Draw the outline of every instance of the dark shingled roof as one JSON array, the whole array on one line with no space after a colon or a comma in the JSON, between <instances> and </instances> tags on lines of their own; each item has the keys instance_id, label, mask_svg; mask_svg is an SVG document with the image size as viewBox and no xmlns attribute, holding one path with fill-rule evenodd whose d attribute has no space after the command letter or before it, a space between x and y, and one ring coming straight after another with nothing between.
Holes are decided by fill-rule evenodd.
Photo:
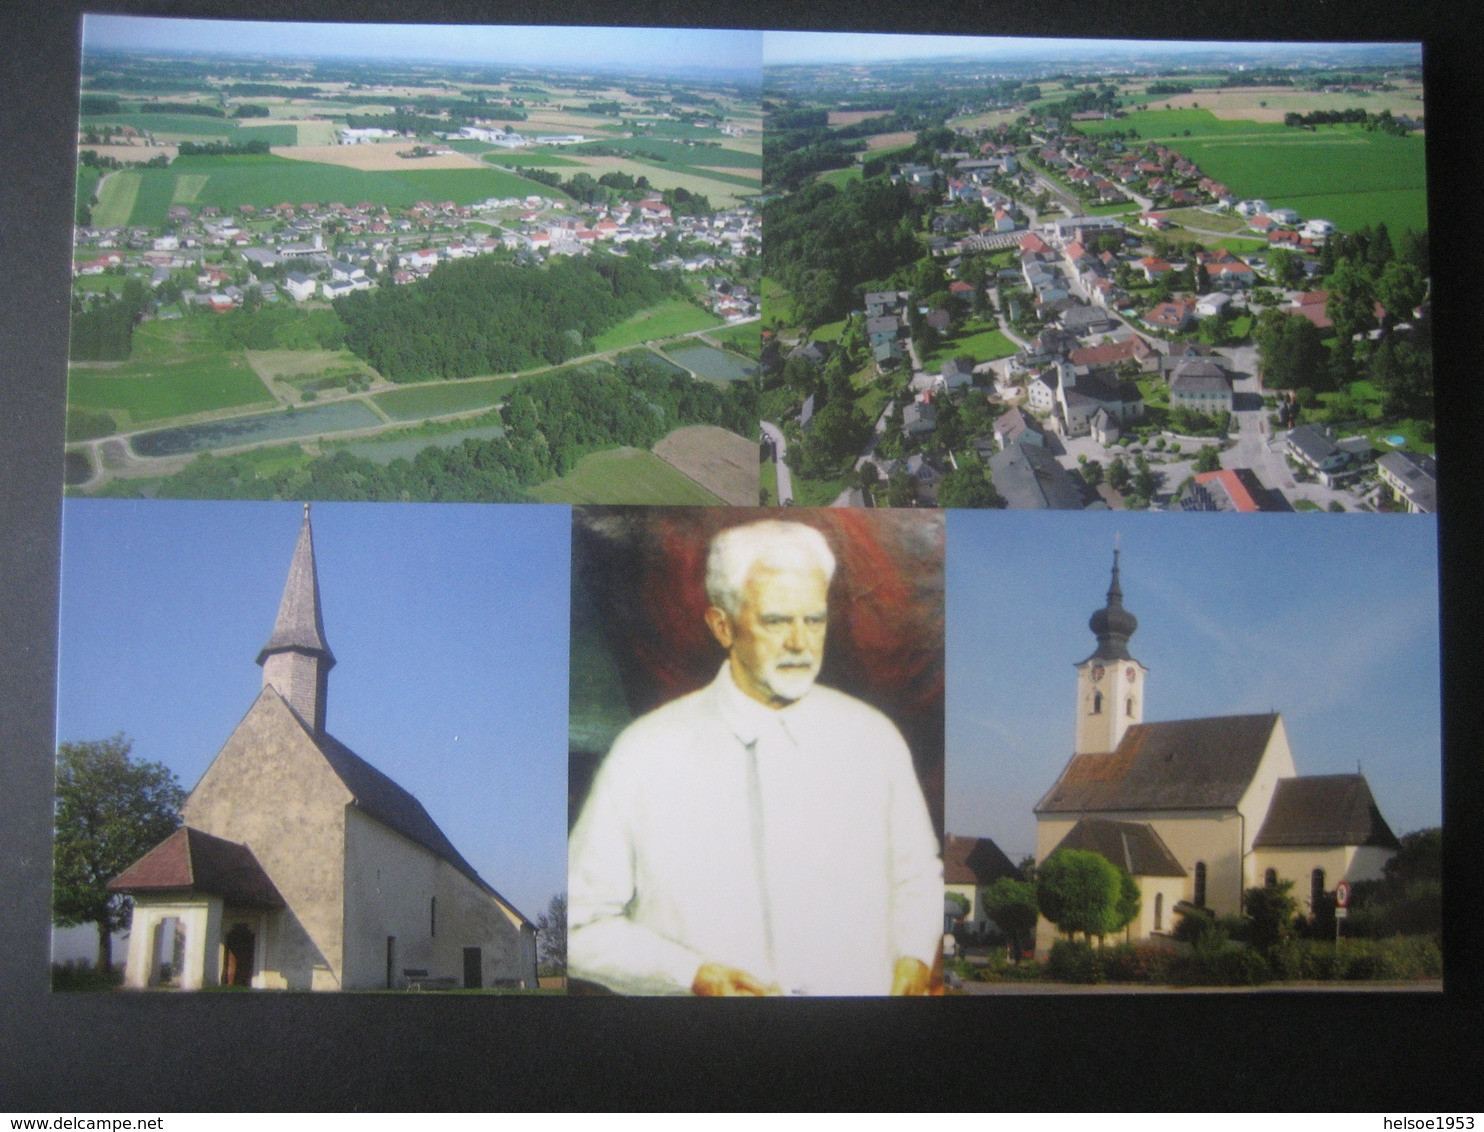
<instances>
[{"instance_id":1,"label":"dark shingled roof","mask_svg":"<svg viewBox=\"0 0 1484 1132\"><path fill-rule=\"evenodd\" d=\"M1280 717L1274 714L1215 717L1130 726L1114 753L1075 755L1052 788L1035 807L1037 813L1124 810L1213 809L1234 807L1248 788Z\"/></svg>"},{"instance_id":2,"label":"dark shingled roof","mask_svg":"<svg viewBox=\"0 0 1484 1132\"><path fill-rule=\"evenodd\" d=\"M1187 873L1151 826L1145 823L1124 822L1105 819L1086 818L1079 820L1056 847L1094 852L1136 876L1185 877Z\"/></svg>"},{"instance_id":3,"label":"dark shingled roof","mask_svg":"<svg viewBox=\"0 0 1484 1132\"><path fill-rule=\"evenodd\" d=\"M943 851L945 883L986 886L1003 877L1020 879L1021 873L991 839L950 835L945 836Z\"/></svg>"},{"instance_id":4,"label":"dark shingled roof","mask_svg":"<svg viewBox=\"0 0 1484 1132\"><path fill-rule=\"evenodd\" d=\"M183 826L108 884L109 891L135 893L193 892L219 896L230 906L277 908L285 906L285 902L248 847Z\"/></svg>"},{"instance_id":5,"label":"dark shingled roof","mask_svg":"<svg viewBox=\"0 0 1484 1132\"><path fill-rule=\"evenodd\" d=\"M1279 780L1266 818L1254 842L1255 847L1312 846L1376 846L1392 849L1399 848L1399 842L1378 809L1365 778L1360 773L1289 778Z\"/></svg>"},{"instance_id":6,"label":"dark shingled roof","mask_svg":"<svg viewBox=\"0 0 1484 1132\"><path fill-rule=\"evenodd\" d=\"M462 856L415 797L327 732L311 737L334 771L353 796L353 804L361 811L431 852L464 875L484 891L494 896L524 921L525 917L488 884Z\"/></svg>"},{"instance_id":7,"label":"dark shingled roof","mask_svg":"<svg viewBox=\"0 0 1484 1132\"><path fill-rule=\"evenodd\" d=\"M325 640L308 508L307 504L275 625L269 639L260 652L256 662L261 665L271 653L290 649L322 654L327 668L336 662Z\"/></svg>"}]
</instances>

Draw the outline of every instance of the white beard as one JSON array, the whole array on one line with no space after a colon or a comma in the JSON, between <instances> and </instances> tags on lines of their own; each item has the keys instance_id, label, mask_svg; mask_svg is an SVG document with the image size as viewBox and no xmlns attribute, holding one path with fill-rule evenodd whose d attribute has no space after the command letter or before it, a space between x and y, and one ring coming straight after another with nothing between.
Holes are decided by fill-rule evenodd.
<instances>
[{"instance_id":1,"label":"white beard","mask_svg":"<svg viewBox=\"0 0 1484 1132\"><path fill-rule=\"evenodd\" d=\"M775 666L768 672L767 689L773 695L790 703L799 700L811 690L818 676L818 667L811 665L807 667L789 667Z\"/></svg>"}]
</instances>

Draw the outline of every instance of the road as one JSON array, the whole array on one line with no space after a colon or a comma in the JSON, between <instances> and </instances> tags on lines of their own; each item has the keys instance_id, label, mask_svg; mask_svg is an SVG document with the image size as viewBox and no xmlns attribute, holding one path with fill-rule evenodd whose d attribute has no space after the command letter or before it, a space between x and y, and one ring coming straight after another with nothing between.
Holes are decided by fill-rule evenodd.
<instances>
[{"instance_id":1,"label":"road","mask_svg":"<svg viewBox=\"0 0 1484 1132\"><path fill-rule=\"evenodd\" d=\"M297 407L318 407L358 400L380 419L376 425L350 430L335 430L292 437L292 443L312 446L323 440L339 441L372 438L382 433L399 431L432 421L448 421L477 416L503 405L503 399L476 407L410 419L392 419L376 405L375 397L406 386L379 380L370 390L321 397L312 403L291 401L280 395L265 381L275 404L257 403L247 408L218 410L153 421L144 427L68 446L68 450L87 451L94 471L87 481L71 485L80 490L93 490L111 478L157 477L178 472L199 453L195 452L161 457L141 456L134 451L131 441L138 435L186 425L221 422ZM611 361L615 356L636 349L650 349L672 365L680 366L661 352L660 345L695 338L717 348L726 348L710 335L733 326L759 321L753 318L598 351L551 365L508 374L497 374L422 384L421 388L460 384L489 377L519 378L596 361ZM288 443L284 438L272 438L211 449L212 454L231 454ZM705 379L687 369L696 380Z\"/></svg>"},{"instance_id":2,"label":"road","mask_svg":"<svg viewBox=\"0 0 1484 1132\"><path fill-rule=\"evenodd\" d=\"M777 478L778 502L780 506L793 502L793 490L790 470L785 459L787 447L785 438L781 429L772 422L760 422L761 432L772 442Z\"/></svg>"}]
</instances>

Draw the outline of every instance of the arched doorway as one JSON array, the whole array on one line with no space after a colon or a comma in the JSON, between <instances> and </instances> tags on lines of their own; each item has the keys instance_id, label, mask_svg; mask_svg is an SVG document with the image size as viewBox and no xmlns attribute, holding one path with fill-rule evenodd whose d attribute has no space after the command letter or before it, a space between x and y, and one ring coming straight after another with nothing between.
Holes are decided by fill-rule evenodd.
<instances>
[{"instance_id":1,"label":"arched doorway","mask_svg":"<svg viewBox=\"0 0 1484 1132\"><path fill-rule=\"evenodd\" d=\"M224 938L224 960L222 978L222 985L243 986L252 986L255 939L254 932L245 924L240 922L233 925Z\"/></svg>"}]
</instances>

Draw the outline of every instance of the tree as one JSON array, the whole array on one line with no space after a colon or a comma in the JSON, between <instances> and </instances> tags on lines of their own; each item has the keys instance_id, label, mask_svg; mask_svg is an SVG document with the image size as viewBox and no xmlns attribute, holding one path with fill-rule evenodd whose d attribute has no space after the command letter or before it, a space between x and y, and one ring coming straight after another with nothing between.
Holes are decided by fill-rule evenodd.
<instances>
[{"instance_id":1,"label":"tree","mask_svg":"<svg viewBox=\"0 0 1484 1132\"><path fill-rule=\"evenodd\" d=\"M1034 882L1001 876L985 891L982 898L985 911L998 927L1010 937L1016 962L1028 949L1038 916L1037 890Z\"/></svg>"},{"instance_id":2,"label":"tree","mask_svg":"<svg viewBox=\"0 0 1484 1132\"><path fill-rule=\"evenodd\" d=\"M1138 911L1137 887L1133 888L1132 901L1122 879L1126 872L1097 853L1083 850L1058 849L1040 866L1036 884L1037 901L1040 912L1069 938L1079 931L1089 939L1095 936L1101 941L1105 935L1126 925Z\"/></svg>"},{"instance_id":3,"label":"tree","mask_svg":"<svg viewBox=\"0 0 1484 1132\"><path fill-rule=\"evenodd\" d=\"M173 772L161 764L131 760L132 742L121 733L104 740L60 744L57 755L55 868L53 919L58 926L96 925L99 941L97 967L102 972L112 968L111 935L130 924L133 906L124 896L108 892L107 883L180 827L179 810L186 796Z\"/></svg>"},{"instance_id":4,"label":"tree","mask_svg":"<svg viewBox=\"0 0 1484 1132\"><path fill-rule=\"evenodd\" d=\"M941 506L947 508L1001 508L1006 505L984 473L983 468L974 464L949 471L939 483L938 500Z\"/></svg>"},{"instance_id":5,"label":"tree","mask_svg":"<svg viewBox=\"0 0 1484 1132\"><path fill-rule=\"evenodd\" d=\"M552 895L546 910L539 914L536 921L537 935L537 963L542 967L565 973L567 960L567 897L563 891Z\"/></svg>"},{"instance_id":6,"label":"tree","mask_svg":"<svg viewBox=\"0 0 1484 1132\"><path fill-rule=\"evenodd\" d=\"M1243 895L1243 911L1250 921L1250 942L1256 948L1265 951L1292 936L1294 919L1297 911L1297 902L1292 894L1293 881L1284 879L1271 884L1247 889Z\"/></svg>"},{"instance_id":7,"label":"tree","mask_svg":"<svg viewBox=\"0 0 1484 1132\"><path fill-rule=\"evenodd\" d=\"M1208 445L1202 447L1197 455L1194 467L1195 472L1204 473L1220 470L1220 462L1219 449L1214 446Z\"/></svg>"}]
</instances>

